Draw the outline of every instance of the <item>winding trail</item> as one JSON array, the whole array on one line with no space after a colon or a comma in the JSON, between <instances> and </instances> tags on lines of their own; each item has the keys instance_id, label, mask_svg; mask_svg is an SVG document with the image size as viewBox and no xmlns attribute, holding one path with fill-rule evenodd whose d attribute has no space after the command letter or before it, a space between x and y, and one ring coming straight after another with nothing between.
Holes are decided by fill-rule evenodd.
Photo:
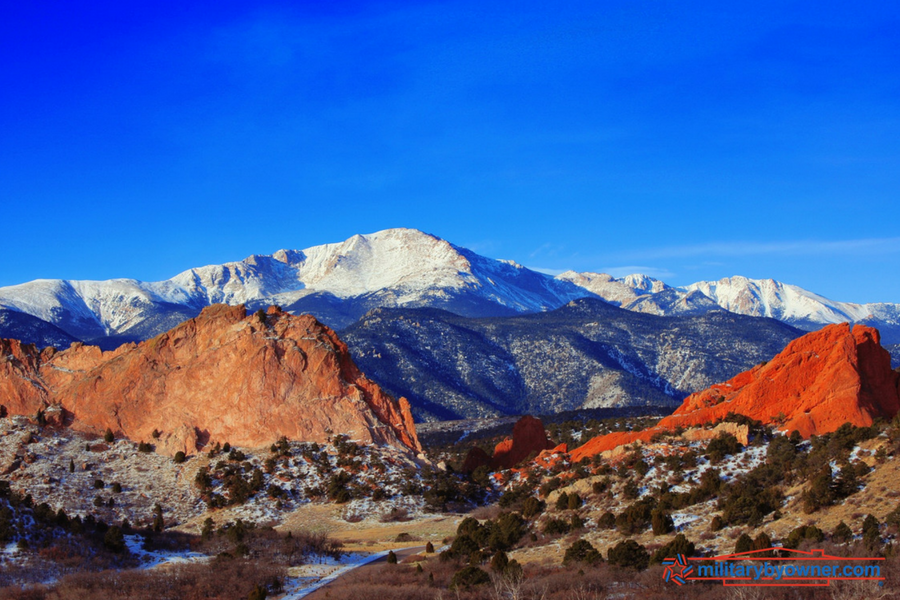
<instances>
[{"instance_id":1,"label":"winding trail","mask_svg":"<svg viewBox=\"0 0 900 600\"><path fill-rule=\"evenodd\" d=\"M363 567L371 567L382 562L386 562L389 550L365 556L360 560L348 564L309 586L301 589L288 590L281 598L281 600L297 600L301 599L312 600L320 600L326 597L324 592L318 593L324 588L340 577L356 569ZM407 557L424 551L424 545L410 547L393 550L399 561Z\"/></svg>"}]
</instances>

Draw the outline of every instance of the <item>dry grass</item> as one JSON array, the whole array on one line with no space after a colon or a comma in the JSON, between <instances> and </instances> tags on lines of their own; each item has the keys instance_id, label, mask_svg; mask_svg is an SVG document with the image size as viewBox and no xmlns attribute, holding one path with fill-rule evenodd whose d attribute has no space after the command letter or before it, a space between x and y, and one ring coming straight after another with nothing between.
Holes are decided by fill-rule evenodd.
<instances>
[{"instance_id":1,"label":"dry grass","mask_svg":"<svg viewBox=\"0 0 900 600\"><path fill-rule=\"evenodd\" d=\"M306 504L289 514L282 525L276 528L280 531L310 531L323 533L334 539L343 542L345 550L371 552L406 546L410 543L396 542L397 537L404 533L417 539L423 544L430 541L437 547L441 545L443 539L455 535L456 528L462 517L457 515L430 515L414 518L408 521L392 523L373 523L370 519L360 523L348 523L341 515L341 506L317 504Z\"/></svg>"},{"instance_id":2,"label":"dry grass","mask_svg":"<svg viewBox=\"0 0 900 600\"><path fill-rule=\"evenodd\" d=\"M98 598L127 598L133 600L191 600L205 598L246 598L255 586L274 581L283 574L283 569L271 566L259 561L233 559L229 560L217 560L209 564L178 565L169 568L144 571L106 571L99 573L82 573L65 576L51 588L36 586L24 589L13 587L0 589L0 600L94 600Z\"/></svg>"},{"instance_id":3,"label":"dry grass","mask_svg":"<svg viewBox=\"0 0 900 600\"><path fill-rule=\"evenodd\" d=\"M454 562L442 562L436 558L419 559L424 571L417 574L414 564L389 565L381 564L357 570L339 579L333 584L309 596L307 600L343 599L350 600L377 598L381 600L596 600L612 598L619 600L723 600L808 600L831 599L836 600L898 598L896 582L891 579L883 589L871 583L834 585L827 589L805 589L793 587L760 589L754 588L725 588L719 583L697 583L680 587L663 582L661 567L654 567L642 572L620 569L603 564L593 567L561 568L558 563L549 563L526 565L524 579L505 584L495 575L490 583L465 590L454 590L449 588L453 574L464 565ZM894 558L891 563L885 566L886 571L900 573L900 563Z\"/></svg>"}]
</instances>

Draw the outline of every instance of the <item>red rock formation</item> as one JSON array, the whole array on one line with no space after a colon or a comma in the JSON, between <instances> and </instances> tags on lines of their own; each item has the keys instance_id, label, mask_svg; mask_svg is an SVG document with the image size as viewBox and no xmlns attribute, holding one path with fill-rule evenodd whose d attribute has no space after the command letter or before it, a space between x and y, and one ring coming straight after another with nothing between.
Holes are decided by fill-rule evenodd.
<instances>
[{"instance_id":1,"label":"red rock formation","mask_svg":"<svg viewBox=\"0 0 900 600\"><path fill-rule=\"evenodd\" d=\"M568 448L567 444L563 443L551 449L541 451L535 459L535 462L539 465L545 468L552 468L562 461L566 461L569 459L568 452Z\"/></svg>"},{"instance_id":2,"label":"red rock formation","mask_svg":"<svg viewBox=\"0 0 900 600\"><path fill-rule=\"evenodd\" d=\"M488 455L485 451L478 447L473 447L468 453L462 467L464 472L470 473L481 466L489 466L493 469L510 469L531 455L553 448L553 444L548 438L542 422L537 418L527 415L520 418L514 426L512 438L508 438L496 445L493 456Z\"/></svg>"},{"instance_id":3,"label":"red rock formation","mask_svg":"<svg viewBox=\"0 0 900 600\"><path fill-rule=\"evenodd\" d=\"M506 469L511 468L532 454L537 454L544 450L553 448L554 444L549 440L543 425L539 419L526 415L521 418L514 426L512 439L507 439L497 445L491 462L493 467L499 469Z\"/></svg>"},{"instance_id":4,"label":"red rock formation","mask_svg":"<svg viewBox=\"0 0 900 600\"><path fill-rule=\"evenodd\" d=\"M795 340L772 360L740 374L730 380L689 396L671 416L664 419L655 428L639 432L618 433L597 437L572 452L572 462L638 440L646 442L658 431L702 425L719 420L731 412L742 414L787 431L798 430L804 437L833 431L846 422L859 426L868 426L878 417L892 418L900 409L900 374L891 370L889 353L881 347L878 330L860 325L830 325Z\"/></svg>"},{"instance_id":5,"label":"red rock formation","mask_svg":"<svg viewBox=\"0 0 900 600\"><path fill-rule=\"evenodd\" d=\"M391 398L356 368L345 345L332 330L307 315L293 316L273 307L262 321L256 314L248 317L243 306L210 305L197 317L139 345L128 344L108 353L79 343L59 353L50 349L43 352L14 340L0 340L0 398L10 414L32 415L51 404L59 404L73 416L72 428L99 433L107 428L135 440L150 440L154 428L162 432L157 449L169 455L181 450L192 453L209 438L249 447L268 444L282 436L295 440L324 441L331 432L348 434L352 439L393 445L421 451L407 400Z\"/></svg>"}]
</instances>

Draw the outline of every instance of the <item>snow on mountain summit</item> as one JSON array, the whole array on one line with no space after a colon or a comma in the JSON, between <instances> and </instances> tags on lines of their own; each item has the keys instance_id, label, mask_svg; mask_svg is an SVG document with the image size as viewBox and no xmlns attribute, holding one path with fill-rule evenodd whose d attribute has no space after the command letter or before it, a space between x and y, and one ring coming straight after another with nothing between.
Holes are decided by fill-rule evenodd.
<instances>
[{"instance_id":1,"label":"snow on mountain summit","mask_svg":"<svg viewBox=\"0 0 900 600\"><path fill-rule=\"evenodd\" d=\"M670 288L664 282L642 274L632 274L619 279L608 274L587 272L579 273L571 270L558 275L556 279L570 282L587 290L618 306L626 306L646 294L661 292Z\"/></svg>"},{"instance_id":2,"label":"snow on mountain summit","mask_svg":"<svg viewBox=\"0 0 900 600\"><path fill-rule=\"evenodd\" d=\"M470 263L452 244L434 236L412 229L391 229L367 235L356 235L343 242L312 247L302 252L303 258L296 266L300 280L309 288L327 290L339 297L351 297L390 288L408 292L417 289L439 287L461 288L476 282Z\"/></svg>"},{"instance_id":3,"label":"snow on mountain summit","mask_svg":"<svg viewBox=\"0 0 900 600\"><path fill-rule=\"evenodd\" d=\"M341 324L358 317L373 305L396 306L441 306L474 316L541 311L555 308L587 293L576 286L530 270L510 261L500 261L483 257L430 234L412 229L390 229L366 235L355 235L343 242L320 245L301 250L280 250L271 255L253 255L241 261L193 268L161 282L142 282L135 280L83 281L39 280L0 289L0 306L36 316L83 340L130 332L159 312L188 316L213 303L279 304L307 308L306 301L323 321ZM356 307L331 315L327 302L358 300ZM159 327L154 325L136 337L145 337Z\"/></svg>"},{"instance_id":4,"label":"snow on mountain summit","mask_svg":"<svg viewBox=\"0 0 900 600\"><path fill-rule=\"evenodd\" d=\"M105 342L108 348L123 341L147 339L195 315L212 303L247 304L253 309L275 303L292 312L309 312L336 329L348 326L370 310L381 307L426 307L443 309L468 317L500 316L552 310L581 297L598 297L624 309L658 315L695 315L722 309L741 314L774 318L807 330L848 320L878 326L887 343L900 342L900 305L835 302L801 288L775 281L732 277L713 282L704 280L679 289L646 275L634 274L618 279L607 274L569 271L554 277L529 269L513 261L488 258L416 229L395 228L299 250L283 249L269 255L253 255L239 261L193 268L164 281L146 282L130 279L99 281L41 280L0 288L0 307L31 315L80 340Z\"/></svg>"},{"instance_id":5,"label":"snow on mountain summit","mask_svg":"<svg viewBox=\"0 0 900 600\"><path fill-rule=\"evenodd\" d=\"M793 285L786 284L770 279L757 280L736 276L713 282L703 281L686 286L686 290L697 290L716 301L718 305L730 311L753 316L764 316L788 322L805 320L820 323L854 322L864 320L871 314L865 305L833 301Z\"/></svg>"},{"instance_id":6,"label":"snow on mountain summit","mask_svg":"<svg viewBox=\"0 0 900 600\"><path fill-rule=\"evenodd\" d=\"M514 280L521 281L523 267L513 262L484 258L435 236L411 229L390 229L371 234L354 236L342 242L320 245L301 250L280 250L270 256L254 255L242 261L196 268L182 273L169 280L146 285L170 302L188 303L200 306L216 302L234 304L281 296L288 301L315 292L323 292L344 299L391 290L397 305L409 304L438 291L473 292L516 310L543 310L582 294L572 287L556 285L548 276L536 274L537 290L519 289ZM548 290L552 299L543 297Z\"/></svg>"},{"instance_id":7,"label":"snow on mountain summit","mask_svg":"<svg viewBox=\"0 0 900 600\"><path fill-rule=\"evenodd\" d=\"M645 275L635 274L618 279L605 274L568 272L557 277L578 285L623 308L657 315L696 314L721 309L744 315L773 318L805 330L815 330L826 324L847 322L868 324L878 327L886 341L900 340L900 305L889 303L860 304L834 301L799 287L770 279L752 279L740 276L729 277L714 281L700 281L684 287L673 287Z\"/></svg>"}]
</instances>

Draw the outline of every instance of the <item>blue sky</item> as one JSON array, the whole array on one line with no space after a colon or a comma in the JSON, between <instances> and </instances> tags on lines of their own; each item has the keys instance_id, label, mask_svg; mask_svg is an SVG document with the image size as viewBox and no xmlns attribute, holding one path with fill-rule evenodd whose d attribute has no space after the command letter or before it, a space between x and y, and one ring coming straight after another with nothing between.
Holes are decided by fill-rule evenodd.
<instances>
[{"instance_id":1,"label":"blue sky","mask_svg":"<svg viewBox=\"0 0 900 600\"><path fill-rule=\"evenodd\" d=\"M333 241L390 227L417 227L490 256L548 270L643 271L677 285L738 274L792 282L838 300L900 302L898 204L900 163L900 9L894 3L766 2L600 2L557 3L393 2L6 3L0 25L0 226L6 251L0 266L0 286L38 278L167 278L186 268Z\"/></svg>"}]
</instances>

